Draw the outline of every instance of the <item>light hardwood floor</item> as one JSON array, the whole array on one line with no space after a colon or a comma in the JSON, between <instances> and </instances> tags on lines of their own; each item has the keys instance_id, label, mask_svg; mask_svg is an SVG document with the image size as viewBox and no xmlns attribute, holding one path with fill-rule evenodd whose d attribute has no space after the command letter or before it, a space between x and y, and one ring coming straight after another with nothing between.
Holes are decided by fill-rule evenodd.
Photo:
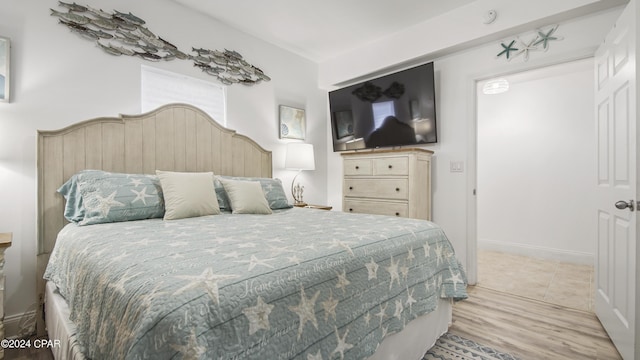
<instances>
[{"instance_id":1,"label":"light hardwood floor","mask_svg":"<svg viewBox=\"0 0 640 360\"><path fill-rule=\"evenodd\" d=\"M36 349L35 346L27 349L5 349L5 360L54 360L53 354L49 349L45 348ZM32 340L32 344L34 340L38 338L33 336Z\"/></svg>"},{"instance_id":2,"label":"light hardwood floor","mask_svg":"<svg viewBox=\"0 0 640 360\"><path fill-rule=\"evenodd\" d=\"M569 307L589 311L594 311L594 266L565 263L559 261L541 259L519 255L479 249L478 254L478 284L483 287Z\"/></svg>"},{"instance_id":3,"label":"light hardwood floor","mask_svg":"<svg viewBox=\"0 0 640 360\"><path fill-rule=\"evenodd\" d=\"M453 312L453 323L450 332L480 343L525 359L621 359L595 315L591 312L570 308L478 286L469 287L469 299L456 303Z\"/></svg>"},{"instance_id":4,"label":"light hardwood floor","mask_svg":"<svg viewBox=\"0 0 640 360\"><path fill-rule=\"evenodd\" d=\"M501 340L491 342L498 349L520 355L524 358L550 358L583 359L620 359L619 355L594 314L594 266L566 263L486 250L478 250L478 286L470 289L471 297L467 303L455 308L453 313L462 321L451 331L462 331L470 338L476 336L482 344L494 337ZM465 319L470 310L473 314L474 320ZM499 337L489 336L493 331L497 332Z\"/></svg>"}]
</instances>

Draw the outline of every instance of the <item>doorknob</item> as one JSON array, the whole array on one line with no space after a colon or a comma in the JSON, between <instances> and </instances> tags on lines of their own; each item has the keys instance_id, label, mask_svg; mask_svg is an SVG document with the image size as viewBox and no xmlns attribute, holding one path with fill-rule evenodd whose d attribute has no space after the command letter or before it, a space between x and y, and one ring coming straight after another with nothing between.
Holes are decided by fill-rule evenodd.
<instances>
[{"instance_id":1,"label":"doorknob","mask_svg":"<svg viewBox=\"0 0 640 360\"><path fill-rule=\"evenodd\" d=\"M619 201L615 203L616 208L622 210L626 208L629 208L630 211L634 211L635 209L634 203L635 204L634 200L630 200L627 202L623 201Z\"/></svg>"}]
</instances>

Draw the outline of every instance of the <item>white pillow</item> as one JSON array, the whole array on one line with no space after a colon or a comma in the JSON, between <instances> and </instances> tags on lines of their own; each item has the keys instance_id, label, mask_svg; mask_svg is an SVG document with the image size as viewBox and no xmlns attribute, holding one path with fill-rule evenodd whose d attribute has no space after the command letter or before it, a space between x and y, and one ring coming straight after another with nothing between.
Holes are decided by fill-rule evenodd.
<instances>
[{"instance_id":1,"label":"white pillow","mask_svg":"<svg viewBox=\"0 0 640 360\"><path fill-rule=\"evenodd\" d=\"M230 202L231 209L233 214L271 214L272 212L267 201L260 182L254 181L231 180L218 177L218 180L222 183Z\"/></svg>"},{"instance_id":2,"label":"white pillow","mask_svg":"<svg viewBox=\"0 0 640 360\"><path fill-rule=\"evenodd\" d=\"M165 206L165 211L164 220L171 220L208 215L213 215L220 214L220 211L215 191L212 172L194 173L196 172L173 172L156 170L156 173L159 178L163 193Z\"/></svg>"}]
</instances>

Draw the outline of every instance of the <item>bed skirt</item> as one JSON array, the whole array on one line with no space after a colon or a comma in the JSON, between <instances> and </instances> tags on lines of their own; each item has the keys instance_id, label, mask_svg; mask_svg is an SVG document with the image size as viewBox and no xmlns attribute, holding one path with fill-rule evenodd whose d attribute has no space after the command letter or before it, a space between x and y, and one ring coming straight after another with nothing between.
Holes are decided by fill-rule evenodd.
<instances>
[{"instance_id":1,"label":"bed skirt","mask_svg":"<svg viewBox=\"0 0 640 360\"><path fill-rule=\"evenodd\" d=\"M45 322L48 334L50 340L59 340L60 346L56 346L51 348L54 358L60 360L64 359L75 360L85 359L80 346L75 337L76 329L76 325L69 319L70 311L65 299L59 294L56 285L51 282L47 282L45 290Z\"/></svg>"}]
</instances>

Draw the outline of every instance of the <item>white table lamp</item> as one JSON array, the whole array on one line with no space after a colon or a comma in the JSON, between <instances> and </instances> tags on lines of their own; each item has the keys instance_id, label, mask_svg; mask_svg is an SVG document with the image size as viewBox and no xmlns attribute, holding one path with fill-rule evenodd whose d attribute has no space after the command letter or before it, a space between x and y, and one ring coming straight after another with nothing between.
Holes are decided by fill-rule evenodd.
<instances>
[{"instance_id":1,"label":"white table lamp","mask_svg":"<svg viewBox=\"0 0 640 360\"><path fill-rule=\"evenodd\" d=\"M291 186L292 196L294 200L294 205L301 206L307 205L303 201L303 194L304 186L295 183L298 176L302 170L315 170L314 148L312 144L300 143L288 143L287 148L285 162L285 168L293 170L298 170L298 173L294 178Z\"/></svg>"}]
</instances>

